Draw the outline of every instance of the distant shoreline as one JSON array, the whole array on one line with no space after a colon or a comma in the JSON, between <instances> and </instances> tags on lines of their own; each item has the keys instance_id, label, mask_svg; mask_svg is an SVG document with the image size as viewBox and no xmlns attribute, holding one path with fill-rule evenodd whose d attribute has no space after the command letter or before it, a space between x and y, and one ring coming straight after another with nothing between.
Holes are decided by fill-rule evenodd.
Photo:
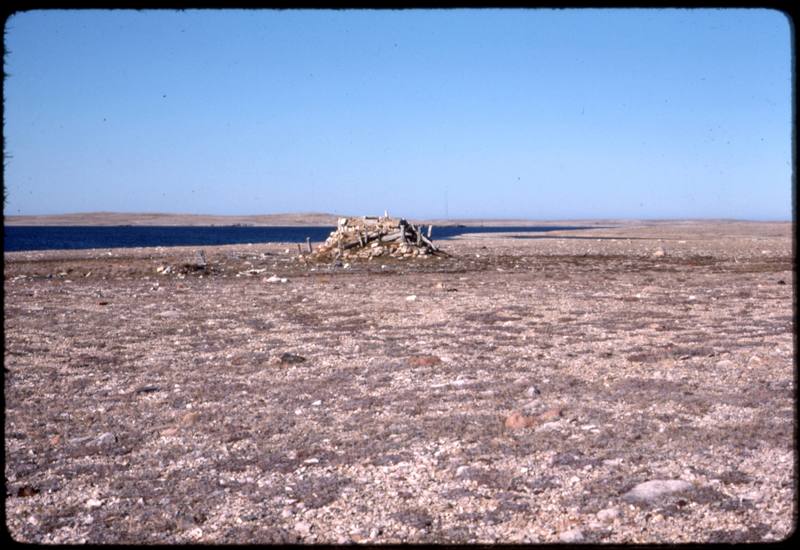
<instances>
[{"instance_id":1,"label":"distant shoreline","mask_svg":"<svg viewBox=\"0 0 800 550\"><path fill-rule=\"evenodd\" d=\"M263 215L216 215L194 214L96 212L49 215L26 215L4 216L4 226L254 226L335 226L339 217L353 214L302 213L267 214ZM527 219L421 219L409 218L412 222L442 226L461 225L469 226L480 225L503 226L508 225L524 226L529 225L560 225L566 223L588 225L646 225L668 223L704 223L713 222L720 223L749 222L750 220L668 220L606 219L535 220ZM788 223L785 221L761 221L751 220L756 223Z\"/></svg>"}]
</instances>

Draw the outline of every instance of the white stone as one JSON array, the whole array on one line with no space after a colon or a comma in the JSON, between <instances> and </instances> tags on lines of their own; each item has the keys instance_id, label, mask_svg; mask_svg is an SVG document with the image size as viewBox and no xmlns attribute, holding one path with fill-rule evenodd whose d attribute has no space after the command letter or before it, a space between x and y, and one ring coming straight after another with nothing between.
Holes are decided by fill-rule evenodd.
<instances>
[{"instance_id":1,"label":"white stone","mask_svg":"<svg viewBox=\"0 0 800 550\"><path fill-rule=\"evenodd\" d=\"M405 297L406 301L415 301L417 298L417 296L415 295L409 295Z\"/></svg>"},{"instance_id":2,"label":"white stone","mask_svg":"<svg viewBox=\"0 0 800 550\"><path fill-rule=\"evenodd\" d=\"M599 520L605 522L610 522L619 516L619 511L616 507L611 507L598 511L596 515Z\"/></svg>"},{"instance_id":3,"label":"white stone","mask_svg":"<svg viewBox=\"0 0 800 550\"><path fill-rule=\"evenodd\" d=\"M581 530L576 528L566 531L559 534L558 537L561 542L571 543L578 542L584 540L584 536Z\"/></svg>"},{"instance_id":4,"label":"white stone","mask_svg":"<svg viewBox=\"0 0 800 550\"><path fill-rule=\"evenodd\" d=\"M540 390L534 386L530 386L526 391L526 394L528 397L535 398L540 394Z\"/></svg>"},{"instance_id":5,"label":"white stone","mask_svg":"<svg viewBox=\"0 0 800 550\"><path fill-rule=\"evenodd\" d=\"M664 495L687 490L691 488L692 484L683 480L652 480L646 482L640 483L623 496L624 498L632 500L648 501L657 499L659 497Z\"/></svg>"},{"instance_id":6,"label":"white stone","mask_svg":"<svg viewBox=\"0 0 800 550\"><path fill-rule=\"evenodd\" d=\"M92 498L87 501L85 505L86 509L93 509L98 508L102 505L102 501L97 499Z\"/></svg>"}]
</instances>

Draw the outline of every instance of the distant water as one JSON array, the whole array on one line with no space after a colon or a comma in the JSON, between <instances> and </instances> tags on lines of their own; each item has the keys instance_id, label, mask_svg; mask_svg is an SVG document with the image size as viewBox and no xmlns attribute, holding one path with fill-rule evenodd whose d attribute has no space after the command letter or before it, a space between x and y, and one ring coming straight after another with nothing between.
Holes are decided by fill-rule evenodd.
<instances>
[{"instance_id":1,"label":"distant water","mask_svg":"<svg viewBox=\"0 0 800 550\"><path fill-rule=\"evenodd\" d=\"M205 246L252 243L305 243L307 236L314 242L324 241L335 228L328 226L278 226L262 227L240 226L4 226L4 251L23 251L57 249L127 248L134 247ZM434 226L432 234L433 241L468 233L495 233L500 232L523 233L584 229L589 227L573 226Z\"/></svg>"}]
</instances>

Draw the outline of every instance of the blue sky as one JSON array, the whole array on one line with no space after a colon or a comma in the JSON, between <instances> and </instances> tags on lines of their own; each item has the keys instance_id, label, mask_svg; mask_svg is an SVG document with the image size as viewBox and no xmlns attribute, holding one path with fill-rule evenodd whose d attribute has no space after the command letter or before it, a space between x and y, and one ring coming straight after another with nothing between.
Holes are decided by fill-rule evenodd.
<instances>
[{"instance_id":1,"label":"blue sky","mask_svg":"<svg viewBox=\"0 0 800 550\"><path fill-rule=\"evenodd\" d=\"M306 11L234 10L210 11L33 11L14 14L6 23L5 112L7 215L98 211L253 214L312 211L359 215L388 212L411 218L524 218L542 220L601 218L699 218L792 219L791 100L791 32L788 20L781 12L752 9L690 10L586 10L507 9L503 10Z\"/></svg>"}]
</instances>

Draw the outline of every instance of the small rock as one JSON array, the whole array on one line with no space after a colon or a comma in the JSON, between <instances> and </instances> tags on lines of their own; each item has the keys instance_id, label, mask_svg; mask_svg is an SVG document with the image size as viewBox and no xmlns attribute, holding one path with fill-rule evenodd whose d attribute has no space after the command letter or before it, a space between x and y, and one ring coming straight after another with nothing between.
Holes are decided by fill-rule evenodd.
<instances>
[{"instance_id":1,"label":"small rock","mask_svg":"<svg viewBox=\"0 0 800 550\"><path fill-rule=\"evenodd\" d=\"M312 406L319 406L323 403L322 402L321 400L317 400L313 402L312 401Z\"/></svg>"},{"instance_id":2,"label":"small rock","mask_svg":"<svg viewBox=\"0 0 800 550\"><path fill-rule=\"evenodd\" d=\"M407 296L406 296L405 300L411 302L411 301L415 301L417 298L417 296L415 295L409 295Z\"/></svg>"},{"instance_id":3,"label":"small rock","mask_svg":"<svg viewBox=\"0 0 800 550\"><path fill-rule=\"evenodd\" d=\"M300 521L294 524L294 530L302 536L308 536L312 529L312 525L304 521Z\"/></svg>"},{"instance_id":4,"label":"small rock","mask_svg":"<svg viewBox=\"0 0 800 550\"><path fill-rule=\"evenodd\" d=\"M111 446L115 444L117 440L116 436L110 432L105 432L107 433L100 434L95 440L96 445L102 447L106 447Z\"/></svg>"},{"instance_id":5,"label":"small rock","mask_svg":"<svg viewBox=\"0 0 800 550\"><path fill-rule=\"evenodd\" d=\"M554 407L549 409L538 415L537 420L542 423L554 421L562 416L563 410L559 407Z\"/></svg>"},{"instance_id":6,"label":"small rock","mask_svg":"<svg viewBox=\"0 0 800 550\"><path fill-rule=\"evenodd\" d=\"M169 311L165 311L158 314L158 317L165 318L176 318L180 316L180 313L177 311L171 310Z\"/></svg>"},{"instance_id":7,"label":"small rock","mask_svg":"<svg viewBox=\"0 0 800 550\"><path fill-rule=\"evenodd\" d=\"M524 415L518 411L514 411L505 419L504 423L505 427L512 430L523 429L532 426L536 423L535 419Z\"/></svg>"},{"instance_id":8,"label":"small rock","mask_svg":"<svg viewBox=\"0 0 800 550\"><path fill-rule=\"evenodd\" d=\"M418 367L433 366L441 363L442 362L440 357L433 355L418 355L410 357L407 361L408 366Z\"/></svg>"},{"instance_id":9,"label":"small rock","mask_svg":"<svg viewBox=\"0 0 800 550\"><path fill-rule=\"evenodd\" d=\"M190 412L183 415L181 420L181 424L185 426L190 426L194 425L198 421L200 416L198 412Z\"/></svg>"},{"instance_id":10,"label":"small rock","mask_svg":"<svg viewBox=\"0 0 800 550\"><path fill-rule=\"evenodd\" d=\"M160 390L160 387L155 385L145 385L140 387L135 390L134 391L135 394L156 392Z\"/></svg>"},{"instance_id":11,"label":"small rock","mask_svg":"<svg viewBox=\"0 0 800 550\"><path fill-rule=\"evenodd\" d=\"M611 507L598 511L596 515L599 520L605 522L611 522L619 516L619 510L615 507Z\"/></svg>"},{"instance_id":12,"label":"small rock","mask_svg":"<svg viewBox=\"0 0 800 550\"><path fill-rule=\"evenodd\" d=\"M540 390L534 386L530 386L526 391L526 394L528 397L535 398L541 394Z\"/></svg>"},{"instance_id":13,"label":"small rock","mask_svg":"<svg viewBox=\"0 0 800 550\"><path fill-rule=\"evenodd\" d=\"M178 432L178 428L176 427L172 427L164 429L160 432L162 436L173 436L177 434Z\"/></svg>"},{"instance_id":14,"label":"small rock","mask_svg":"<svg viewBox=\"0 0 800 550\"><path fill-rule=\"evenodd\" d=\"M58 445L61 441L61 437L58 433L49 439L50 444L54 446Z\"/></svg>"},{"instance_id":15,"label":"small rock","mask_svg":"<svg viewBox=\"0 0 800 550\"><path fill-rule=\"evenodd\" d=\"M280 362L284 364L298 364L306 361L306 357L291 353L287 352L280 355Z\"/></svg>"},{"instance_id":16,"label":"small rock","mask_svg":"<svg viewBox=\"0 0 800 550\"><path fill-rule=\"evenodd\" d=\"M681 480L651 480L637 485L623 496L626 500L650 501L654 500L664 495L688 490L692 487L691 483Z\"/></svg>"},{"instance_id":17,"label":"small rock","mask_svg":"<svg viewBox=\"0 0 800 550\"><path fill-rule=\"evenodd\" d=\"M87 501L85 505L86 509L93 509L98 508L102 506L102 501L97 499L92 498Z\"/></svg>"},{"instance_id":18,"label":"small rock","mask_svg":"<svg viewBox=\"0 0 800 550\"><path fill-rule=\"evenodd\" d=\"M580 542L584 540L584 536L581 530L577 528L559 533L558 537L561 542L570 543Z\"/></svg>"},{"instance_id":19,"label":"small rock","mask_svg":"<svg viewBox=\"0 0 800 550\"><path fill-rule=\"evenodd\" d=\"M272 276L264 280L267 282L272 283L285 283L289 280L288 279L279 277L276 275L272 275Z\"/></svg>"},{"instance_id":20,"label":"small rock","mask_svg":"<svg viewBox=\"0 0 800 550\"><path fill-rule=\"evenodd\" d=\"M27 485L26 485L19 488L17 492L17 497L30 497L35 495L41 492L37 488Z\"/></svg>"},{"instance_id":21,"label":"small rock","mask_svg":"<svg viewBox=\"0 0 800 550\"><path fill-rule=\"evenodd\" d=\"M661 247L659 247L653 252L652 256L655 257L663 257L666 255L666 251Z\"/></svg>"}]
</instances>

